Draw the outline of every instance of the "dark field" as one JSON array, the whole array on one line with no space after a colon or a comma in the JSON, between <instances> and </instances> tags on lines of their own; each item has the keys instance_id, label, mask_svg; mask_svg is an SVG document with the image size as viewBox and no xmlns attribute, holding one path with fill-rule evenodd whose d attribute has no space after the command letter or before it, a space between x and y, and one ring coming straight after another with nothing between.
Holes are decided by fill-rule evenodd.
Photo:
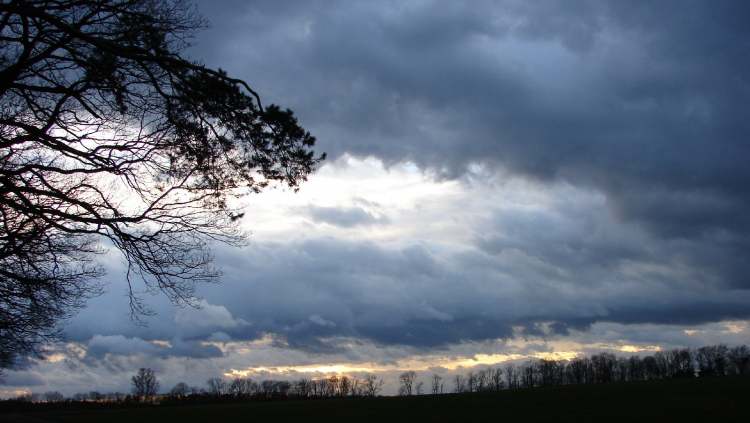
<instances>
[{"instance_id":1,"label":"dark field","mask_svg":"<svg viewBox=\"0 0 750 423\"><path fill-rule=\"evenodd\" d=\"M750 378L717 378L647 382L601 385L584 385L493 393L410 397L406 398L392 397L369 399L337 399L298 401L252 402L224 404L144 407L97 410L76 409L58 410L40 410L18 414L0 414L0 421L15 422L105 422L110 423L181 422L274 422L285 421L308 422L371 422L414 421L464 422L483 421L546 422L617 421L659 421L750 422Z\"/></svg>"}]
</instances>

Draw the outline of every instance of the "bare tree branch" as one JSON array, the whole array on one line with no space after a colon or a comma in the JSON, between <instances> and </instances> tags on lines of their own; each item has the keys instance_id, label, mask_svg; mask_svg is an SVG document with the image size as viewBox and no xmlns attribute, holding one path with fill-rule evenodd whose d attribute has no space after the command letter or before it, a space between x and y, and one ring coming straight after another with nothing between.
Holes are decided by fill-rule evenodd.
<instances>
[{"instance_id":1,"label":"bare tree branch","mask_svg":"<svg viewBox=\"0 0 750 423\"><path fill-rule=\"evenodd\" d=\"M244 238L236 223L242 212L230 206L231 199L278 182L297 189L323 158L312 151L316 140L299 125L292 112L273 105L263 108L259 95L245 82L181 56L195 30L205 25L190 5L180 0L0 0L0 262L0 334L2 351L25 353L54 334L54 323L82 304L83 298L99 291L95 281L103 272L92 259L108 245L119 250L129 265L126 277L131 289L130 305L134 315L147 312L134 287L143 282L147 289L160 290L176 303L193 303L195 283L215 281L220 273L212 266L208 243L215 241L238 245Z\"/></svg>"}]
</instances>

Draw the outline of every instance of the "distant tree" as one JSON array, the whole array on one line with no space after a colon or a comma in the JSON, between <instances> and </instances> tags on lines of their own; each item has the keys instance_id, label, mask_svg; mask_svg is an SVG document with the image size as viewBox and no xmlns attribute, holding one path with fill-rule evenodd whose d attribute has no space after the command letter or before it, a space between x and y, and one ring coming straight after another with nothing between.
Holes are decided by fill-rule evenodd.
<instances>
[{"instance_id":1,"label":"distant tree","mask_svg":"<svg viewBox=\"0 0 750 423\"><path fill-rule=\"evenodd\" d=\"M732 372L737 375L746 375L750 374L750 349L745 345L740 345L729 350L728 355L728 359L731 364Z\"/></svg>"},{"instance_id":2,"label":"distant tree","mask_svg":"<svg viewBox=\"0 0 750 423\"><path fill-rule=\"evenodd\" d=\"M59 402L64 400L64 396L58 391L50 391L44 393L44 400L48 402Z\"/></svg>"},{"instance_id":3,"label":"distant tree","mask_svg":"<svg viewBox=\"0 0 750 423\"><path fill-rule=\"evenodd\" d=\"M290 382L283 380L265 380L260 384L264 386L263 390L271 397L282 398L286 398L289 394L292 388L292 384Z\"/></svg>"},{"instance_id":4,"label":"distant tree","mask_svg":"<svg viewBox=\"0 0 750 423\"><path fill-rule=\"evenodd\" d=\"M364 391L362 381L356 378L352 378L351 387L351 396L357 397L361 397L364 396Z\"/></svg>"},{"instance_id":5,"label":"distant tree","mask_svg":"<svg viewBox=\"0 0 750 423\"><path fill-rule=\"evenodd\" d=\"M287 397L291 388L291 384L287 381L281 380L283 381L276 381L275 385L274 386L274 393L283 398Z\"/></svg>"},{"instance_id":6,"label":"distant tree","mask_svg":"<svg viewBox=\"0 0 750 423\"><path fill-rule=\"evenodd\" d=\"M300 397L305 398L309 397L313 395L312 382L308 379L302 378L293 383L293 390L296 395Z\"/></svg>"},{"instance_id":7,"label":"distant tree","mask_svg":"<svg viewBox=\"0 0 750 423\"><path fill-rule=\"evenodd\" d=\"M470 371L467 375L466 378L466 385L468 392L475 392L477 389L477 377L475 373Z\"/></svg>"},{"instance_id":8,"label":"distant tree","mask_svg":"<svg viewBox=\"0 0 750 423\"><path fill-rule=\"evenodd\" d=\"M515 367L513 364L507 364L504 368L505 379L509 389L513 389L517 388L517 375Z\"/></svg>"},{"instance_id":9,"label":"distant tree","mask_svg":"<svg viewBox=\"0 0 750 423\"><path fill-rule=\"evenodd\" d=\"M413 394L413 390L414 384L416 377L416 373L413 371L407 371L399 374L399 384L400 382L399 390L399 395L409 396Z\"/></svg>"},{"instance_id":10,"label":"distant tree","mask_svg":"<svg viewBox=\"0 0 750 423\"><path fill-rule=\"evenodd\" d=\"M340 377L338 381L338 385L337 392L338 396L347 396L351 393L352 385L351 379L344 375L344 376Z\"/></svg>"},{"instance_id":11,"label":"distant tree","mask_svg":"<svg viewBox=\"0 0 750 423\"><path fill-rule=\"evenodd\" d=\"M252 379L248 378L234 378L228 388L230 394L237 396L247 396L251 395L256 392L257 385Z\"/></svg>"},{"instance_id":12,"label":"distant tree","mask_svg":"<svg viewBox=\"0 0 750 423\"><path fill-rule=\"evenodd\" d=\"M466 384L464 376L458 374L454 376L454 392L457 393L462 393L466 391Z\"/></svg>"},{"instance_id":13,"label":"distant tree","mask_svg":"<svg viewBox=\"0 0 750 423\"><path fill-rule=\"evenodd\" d=\"M95 254L104 252L103 243L121 252L126 264L131 308L135 314L147 312L132 283L139 281L179 303L194 303L194 284L217 279L219 273L212 267L207 240L241 244L244 238L237 225L241 212L232 207L229 199L250 192L259 192L274 182L297 188L323 159L312 152L315 139L299 125L292 112L273 105L264 108L257 93L243 81L187 58L184 52L193 33L206 25L188 2L181 0L12 0L0 2L0 32L3 41L0 68L0 360L9 361L13 355L34 351L37 345L55 335L55 324L100 290L95 280L103 270L92 261Z\"/></svg>"},{"instance_id":14,"label":"distant tree","mask_svg":"<svg viewBox=\"0 0 750 423\"><path fill-rule=\"evenodd\" d=\"M140 368L136 375L132 376L132 390L133 394L141 399L148 399L154 396L158 391L159 387L159 383L153 370L149 368Z\"/></svg>"},{"instance_id":15,"label":"distant tree","mask_svg":"<svg viewBox=\"0 0 750 423\"><path fill-rule=\"evenodd\" d=\"M111 401L116 402L124 401L127 397L129 395L119 392L111 392L106 395L107 399Z\"/></svg>"},{"instance_id":16,"label":"distant tree","mask_svg":"<svg viewBox=\"0 0 750 423\"><path fill-rule=\"evenodd\" d=\"M331 397L339 395L338 391L339 387L339 379L337 375L333 375L328 378L328 385L329 391L327 395Z\"/></svg>"},{"instance_id":17,"label":"distant tree","mask_svg":"<svg viewBox=\"0 0 750 423\"><path fill-rule=\"evenodd\" d=\"M615 373L616 357L612 354L603 352L598 354L592 355L590 359L592 368L594 383L608 383L613 381L614 373Z\"/></svg>"},{"instance_id":18,"label":"distant tree","mask_svg":"<svg viewBox=\"0 0 750 423\"><path fill-rule=\"evenodd\" d=\"M33 394L28 392L27 392L17 395L14 399L15 401L24 402L33 402Z\"/></svg>"},{"instance_id":19,"label":"distant tree","mask_svg":"<svg viewBox=\"0 0 750 423\"><path fill-rule=\"evenodd\" d=\"M477 372L476 379L476 390L480 392L485 391L489 388L490 382L490 369L483 369Z\"/></svg>"},{"instance_id":20,"label":"distant tree","mask_svg":"<svg viewBox=\"0 0 750 423\"><path fill-rule=\"evenodd\" d=\"M80 393L75 393L72 398L74 402L75 401L80 402L88 400L88 393L82 393L78 392Z\"/></svg>"},{"instance_id":21,"label":"distant tree","mask_svg":"<svg viewBox=\"0 0 750 423\"><path fill-rule=\"evenodd\" d=\"M442 383L443 378L439 375L437 374L433 374L432 379L432 393L433 395L442 394L443 392L443 381Z\"/></svg>"},{"instance_id":22,"label":"distant tree","mask_svg":"<svg viewBox=\"0 0 750 423\"><path fill-rule=\"evenodd\" d=\"M371 397L374 397L378 395L383 387L384 381L380 378L372 374L366 374L362 380L362 384L364 395Z\"/></svg>"},{"instance_id":23,"label":"distant tree","mask_svg":"<svg viewBox=\"0 0 750 423\"><path fill-rule=\"evenodd\" d=\"M190 392L190 388L187 384L183 382L179 382L170 390L169 394L174 397L181 398L187 396Z\"/></svg>"},{"instance_id":24,"label":"distant tree","mask_svg":"<svg viewBox=\"0 0 750 423\"><path fill-rule=\"evenodd\" d=\"M634 381L645 380L645 373L643 363L639 356L634 355L628 358L628 380Z\"/></svg>"},{"instance_id":25,"label":"distant tree","mask_svg":"<svg viewBox=\"0 0 750 423\"><path fill-rule=\"evenodd\" d=\"M422 395L423 393L424 382L422 381L420 381L416 383L415 388L415 394L418 395Z\"/></svg>"},{"instance_id":26,"label":"distant tree","mask_svg":"<svg viewBox=\"0 0 750 423\"><path fill-rule=\"evenodd\" d=\"M667 352L669 366L668 377L678 378L695 377L695 371L693 363L693 357L689 349L675 349ZM724 366L722 363L721 368L722 375L724 370ZM725 356L721 355L722 359Z\"/></svg>"},{"instance_id":27,"label":"distant tree","mask_svg":"<svg viewBox=\"0 0 750 423\"><path fill-rule=\"evenodd\" d=\"M490 379L492 390L498 392L503 389L504 384L503 383L503 371L500 367L490 370Z\"/></svg>"},{"instance_id":28,"label":"distant tree","mask_svg":"<svg viewBox=\"0 0 750 423\"><path fill-rule=\"evenodd\" d=\"M659 363L656 357L650 355L642 358L642 366L645 379L648 380L658 379L663 377Z\"/></svg>"},{"instance_id":29,"label":"distant tree","mask_svg":"<svg viewBox=\"0 0 750 423\"><path fill-rule=\"evenodd\" d=\"M539 360L536 364L539 377L539 382L542 386L546 386L555 385L561 383L559 376L559 363L554 360L546 360L542 359L544 360Z\"/></svg>"},{"instance_id":30,"label":"distant tree","mask_svg":"<svg viewBox=\"0 0 750 423\"><path fill-rule=\"evenodd\" d=\"M657 351L653 356L656 366L656 373L658 378L663 379L671 377L671 372L672 368L670 360L670 356L664 351Z\"/></svg>"},{"instance_id":31,"label":"distant tree","mask_svg":"<svg viewBox=\"0 0 750 423\"><path fill-rule=\"evenodd\" d=\"M536 375L535 369L532 363L525 363L520 369L522 387L527 388L531 388L535 386L535 373Z\"/></svg>"},{"instance_id":32,"label":"distant tree","mask_svg":"<svg viewBox=\"0 0 750 423\"><path fill-rule=\"evenodd\" d=\"M214 377L207 380L208 394L216 396L220 396L224 395L228 393L228 386L227 382L223 379L218 377Z\"/></svg>"},{"instance_id":33,"label":"distant tree","mask_svg":"<svg viewBox=\"0 0 750 423\"><path fill-rule=\"evenodd\" d=\"M620 382L629 380L629 362L627 358L623 357L619 357L616 359L615 370L615 380Z\"/></svg>"},{"instance_id":34,"label":"distant tree","mask_svg":"<svg viewBox=\"0 0 750 423\"><path fill-rule=\"evenodd\" d=\"M695 359L698 365L698 372L700 377L711 376L722 376L726 375L728 368L728 363L729 349L724 345L715 345L713 346L705 346L698 349L695 354Z\"/></svg>"},{"instance_id":35,"label":"distant tree","mask_svg":"<svg viewBox=\"0 0 750 423\"><path fill-rule=\"evenodd\" d=\"M323 379L318 380L314 380L310 381L310 395L315 398L319 398L324 396L325 387L324 386L327 382Z\"/></svg>"}]
</instances>

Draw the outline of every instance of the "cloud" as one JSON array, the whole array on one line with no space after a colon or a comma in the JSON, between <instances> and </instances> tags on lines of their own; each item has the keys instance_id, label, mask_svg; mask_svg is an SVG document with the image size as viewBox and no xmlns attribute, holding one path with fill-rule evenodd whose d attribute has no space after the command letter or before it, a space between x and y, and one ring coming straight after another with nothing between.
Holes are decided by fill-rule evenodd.
<instances>
[{"instance_id":1,"label":"cloud","mask_svg":"<svg viewBox=\"0 0 750 423\"><path fill-rule=\"evenodd\" d=\"M152 355L157 353L161 348L142 339L136 338L130 338L120 335L103 336L101 335L94 335L88 343L88 347L86 351L86 356L99 358L112 353L123 355L146 354Z\"/></svg>"},{"instance_id":2,"label":"cloud","mask_svg":"<svg viewBox=\"0 0 750 423\"><path fill-rule=\"evenodd\" d=\"M95 335L85 344L85 359L90 362L108 359L108 355L127 356L141 356L157 358L176 357L203 358L221 357L223 352L215 346L198 341L188 341L178 338L173 338L169 340L155 340L150 342L140 338L130 338L120 335Z\"/></svg>"},{"instance_id":3,"label":"cloud","mask_svg":"<svg viewBox=\"0 0 750 423\"><path fill-rule=\"evenodd\" d=\"M750 174L742 159L750 154L746 141L750 126L742 111L750 98L747 88L750 62L737 40L748 38L747 26L736 17L746 15L748 6L740 1L720 4L669 2L623 5L619 2L549 2L533 6L519 1L437 4L427 1L404 4L345 2L325 8L306 2L280 8L262 1L233 8L231 17L219 8L204 9L209 18L223 23L199 42L193 53L251 80L269 97L294 107L333 158L345 153L377 157L387 162L411 161L449 177L463 174L476 162L540 180L562 180L604 192L612 211L622 218L639 222L662 236L695 238L718 231L748 233L750 193L745 182ZM247 43L255 47L238 52L235 46Z\"/></svg>"},{"instance_id":4,"label":"cloud","mask_svg":"<svg viewBox=\"0 0 750 423\"><path fill-rule=\"evenodd\" d=\"M166 317L151 320L146 328L136 327L124 320L118 325L97 325L91 317L78 316L70 326L77 339L86 340L97 334L115 334L149 340L220 341L251 341L270 336L288 347L316 353L330 353L340 347L327 341L341 336L383 344L432 349L452 344L518 336L517 327L527 334L538 333L542 326L560 334L586 329L599 322L626 324L695 324L750 317L749 293L737 279L734 266L716 266L715 260L735 260L727 246L698 240L663 238L633 222L621 220L611 213L605 194L566 183L552 184L511 177L496 181L467 179L456 186L422 175L413 180L408 167L377 168L367 161L352 160L333 164L325 170L326 178L339 181L340 204L355 204L353 197L362 193L347 186L360 186L363 178L405 180L420 190L388 189L390 198L377 202L389 211L391 222L348 237L314 225L300 235L296 228L258 235L246 249L216 248L217 266L225 271L221 285L201 288L206 299L200 309L178 308L159 302L157 310ZM110 294L92 302L86 313L95 314L120 307L118 298ZM295 206L288 209L289 219L307 212ZM320 195L313 185L311 196Z\"/></svg>"},{"instance_id":5,"label":"cloud","mask_svg":"<svg viewBox=\"0 0 750 423\"><path fill-rule=\"evenodd\" d=\"M531 207L504 208L458 195L465 207L445 207L439 225L465 217L471 223L455 228L455 240L423 241L409 237L415 230L389 209L390 222L414 244L395 249L374 244L316 240L280 246L275 254L288 256L275 264L299 272L253 269L276 283L301 288L310 299L294 306L311 309L303 313L282 305L278 313L267 307L264 328L304 339L302 332L321 335L329 332L300 324L310 313L340 308L335 317L336 331L388 342L430 344L505 334L509 325L557 320L561 327L587 327L596 321L694 323L746 316L750 242L750 169L744 163L750 126L742 111L750 98L750 62L737 41L750 34L741 19L748 7L740 2L715 4L673 2L622 4L618 2L456 2L438 7L430 1L401 4L344 2L325 9L306 2L283 8L264 1L235 9L221 29L223 49L210 32L193 51L256 83L270 98L292 106L333 158L349 155L378 158L387 164L411 162L430 175L484 185L486 189L460 188L503 202L502 196L487 192L504 178L520 178L553 193ZM314 219L346 227L368 222L366 209L311 209ZM250 39L257 47L247 54L237 54L234 46ZM322 292L308 292L293 275L301 274ZM460 331L476 322L485 323L494 330ZM256 294L276 296L263 285ZM422 259L406 257L412 246ZM441 322L422 309L448 317ZM376 306L364 296L382 299ZM444 327L434 333L422 326ZM420 270L416 276L401 266Z\"/></svg>"},{"instance_id":6,"label":"cloud","mask_svg":"<svg viewBox=\"0 0 750 423\"><path fill-rule=\"evenodd\" d=\"M17 371L11 370L9 371L5 371L0 380L0 385L11 386L36 387L45 385L45 380L37 371Z\"/></svg>"},{"instance_id":7,"label":"cloud","mask_svg":"<svg viewBox=\"0 0 750 423\"><path fill-rule=\"evenodd\" d=\"M195 336L212 334L216 331L236 328L248 324L241 319L236 319L225 306L212 304L202 299L195 307L184 307L177 310L174 317L174 321L179 332L184 336Z\"/></svg>"},{"instance_id":8,"label":"cloud","mask_svg":"<svg viewBox=\"0 0 750 423\"><path fill-rule=\"evenodd\" d=\"M730 332L722 324L750 318L750 212L749 122L745 110L750 98L750 59L746 53L748 5L742 2L679 2L559 1L536 3L512 0L497 2L393 2L283 3L264 1L198 5L214 24L189 52L197 58L247 80L267 101L291 107L331 158L297 195L279 191L251 198L246 225L254 235L247 249L216 248L216 262L224 273L222 285L199 288L206 300L200 309L175 309L162 297L147 298L159 315L142 328L129 321L118 269L110 270L111 289L64 326L68 340L87 349L91 362L69 361L92 373L75 373L80 387L109 371L126 384L131 370L145 364L158 366L165 374L182 375L187 365L197 381L253 360L263 365L306 363L326 359L394 362L407 355L450 351L465 357L478 352L538 353L561 339L576 340L588 351L626 341L646 345L694 345L722 342L748 342L748 331ZM523 337L538 339L533 345L513 346Z\"/></svg>"},{"instance_id":9,"label":"cloud","mask_svg":"<svg viewBox=\"0 0 750 423\"><path fill-rule=\"evenodd\" d=\"M326 207L313 205L309 205L305 210L313 220L344 228L362 225L370 225L388 222L386 218L372 213L360 207Z\"/></svg>"}]
</instances>

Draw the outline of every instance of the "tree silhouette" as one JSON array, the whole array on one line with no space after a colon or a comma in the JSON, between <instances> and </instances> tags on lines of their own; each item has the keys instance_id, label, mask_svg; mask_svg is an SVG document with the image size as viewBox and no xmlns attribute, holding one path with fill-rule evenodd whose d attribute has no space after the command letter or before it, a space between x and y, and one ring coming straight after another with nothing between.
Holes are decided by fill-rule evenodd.
<instances>
[{"instance_id":1,"label":"tree silhouette","mask_svg":"<svg viewBox=\"0 0 750 423\"><path fill-rule=\"evenodd\" d=\"M208 393L215 396L221 396L227 394L229 391L229 386L225 380L219 377L208 378L207 383L208 389Z\"/></svg>"},{"instance_id":2,"label":"tree silhouette","mask_svg":"<svg viewBox=\"0 0 750 423\"><path fill-rule=\"evenodd\" d=\"M399 395L403 395L408 396L412 395L413 391L414 383L416 379L416 372L412 371L407 371L399 374L399 384L400 382L399 391Z\"/></svg>"},{"instance_id":3,"label":"tree silhouette","mask_svg":"<svg viewBox=\"0 0 750 423\"><path fill-rule=\"evenodd\" d=\"M132 390L133 394L143 400L147 400L157 394L159 387L159 383L156 378L154 371L148 368L140 368L136 375L132 376Z\"/></svg>"},{"instance_id":4,"label":"tree silhouette","mask_svg":"<svg viewBox=\"0 0 750 423\"><path fill-rule=\"evenodd\" d=\"M383 387L384 381L380 378L372 374L366 374L363 379L363 389L364 395L371 397L377 396Z\"/></svg>"},{"instance_id":5,"label":"tree silhouette","mask_svg":"<svg viewBox=\"0 0 750 423\"><path fill-rule=\"evenodd\" d=\"M211 265L209 242L242 243L243 235L236 223L241 214L229 200L249 192L259 192L271 183L282 183L296 189L324 157L313 154L314 138L300 126L292 112L273 105L264 108L257 93L243 81L182 56L192 34L205 24L189 4L179 0L13 0L0 2L0 244L0 365L9 362L14 354L30 352L55 333L53 326L99 290L95 281L103 273L92 257L110 247L120 251L126 262L131 309L136 316L149 311L136 294L141 281L148 290L161 291L176 303L194 303L194 284L214 280L220 275Z\"/></svg>"},{"instance_id":6,"label":"tree silhouette","mask_svg":"<svg viewBox=\"0 0 750 423\"><path fill-rule=\"evenodd\" d=\"M441 376L437 374L433 374L432 379L432 387L431 391L433 395L442 394L443 392L443 384L442 380L443 378Z\"/></svg>"},{"instance_id":7,"label":"tree silhouette","mask_svg":"<svg viewBox=\"0 0 750 423\"><path fill-rule=\"evenodd\" d=\"M169 392L169 394L174 397L181 398L187 396L190 392L190 388L187 384L183 382L178 382Z\"/></svg>"}]
</instances>

